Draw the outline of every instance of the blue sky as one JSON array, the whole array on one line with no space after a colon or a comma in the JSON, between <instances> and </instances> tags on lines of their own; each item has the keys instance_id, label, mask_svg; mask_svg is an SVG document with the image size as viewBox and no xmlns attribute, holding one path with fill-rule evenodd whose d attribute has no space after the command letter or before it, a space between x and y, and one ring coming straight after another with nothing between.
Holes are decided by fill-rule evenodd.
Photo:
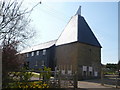
<instances>
[{"instance_id":1,"label":"blue sky","mask_svg":"<svg viewBox=\"0 0 120 90\"><path fill-rule=\"evenodd\" d=\"M43 3L34 8L33 12L32 12L30 17L32 21L31 23L31 27L32 27L36 30L36 34L34 38L31 40L29 42L30 46L35 45L48 41L52 40L57 39L65 27L72 16L75 15L76 11L81 4L82 8L81 15L85 18L88 24L99 41L103 48L101 50L101 61L103 64L110 63L117 63L118 61L118 3L116 2L41 2ZM29 3L27 7L31 7L35 5L38 1L34 1L34 0L30 2Z\"/></svg>"}]
</instances>

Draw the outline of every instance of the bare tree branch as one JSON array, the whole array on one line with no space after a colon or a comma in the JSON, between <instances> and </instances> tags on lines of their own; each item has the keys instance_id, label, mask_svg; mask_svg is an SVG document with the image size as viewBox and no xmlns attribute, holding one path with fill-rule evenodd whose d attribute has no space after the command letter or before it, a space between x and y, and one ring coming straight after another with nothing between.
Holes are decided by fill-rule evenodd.
<instances>
[{"instance_id":1,"label":"bare tree branch","mask_svg":"<svg viewBox=\"0 0 120 90\"><path fill-rule=\"evenodd\" d=\"M35 32L29 27L30 19L29 20L27 16L26 18L26 14L29 13L29 15L32 11L39 3L35 5L32 9L28 11L27 9L22 10L21 8L23 1L19 3L17 2L19 1L14 0L16 1L11 2L11 0L7 3L6 1L1 2L3 1L0 1L1 4L0 9L0 41L3 41L4 44L4 41L9 41L9 43L15 40L20 42L24 42L26 40L30 38L34 35ZM7 44L6 42L5 44Z\"/></svg>"}]
</instances>

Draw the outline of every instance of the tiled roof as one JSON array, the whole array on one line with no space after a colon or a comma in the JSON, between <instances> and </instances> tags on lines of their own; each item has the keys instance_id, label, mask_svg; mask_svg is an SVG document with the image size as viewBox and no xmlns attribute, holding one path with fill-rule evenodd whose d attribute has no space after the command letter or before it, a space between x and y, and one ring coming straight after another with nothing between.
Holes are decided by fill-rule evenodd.
<instances>
[{"instance_id":1,"label":"tiled roof","mask_svg":"<svg viewBox=\"0 0 120 90\"><path fill-rule=\"evenodd\" d=\"M101 47L101 46L97 39L92 31L84 18L85 17L83 17L79 15L78 16L78 41L84 43L96 46Z\"/></svg>"},{"instance_id":2,"label":"tiled roof","mask_svg":"<svg viewBox=\"0 0 120 90\"><path fill-rule=\"evenodd\" d=\"M40 45L36 45L26 49L20 52L20 54L29 52L43 49L49 48L54 45L55 45L56 41L57 40L53 40L48 42L47 42L39 44Z\"/></svg>"},{"instance_id":3,"label":"tiled roof","mask_svg":"<svg viewBox=\"0 0 120 90\"><path fill-rule=\"evenodd\" d=\"M78 28L77 25L77 16L73 16L70 21L69 21L67 25L64 29L64 30L61 34L57 41L56 42L56 46L70 43L77 41Z\"/></svg>"}]
</instances>

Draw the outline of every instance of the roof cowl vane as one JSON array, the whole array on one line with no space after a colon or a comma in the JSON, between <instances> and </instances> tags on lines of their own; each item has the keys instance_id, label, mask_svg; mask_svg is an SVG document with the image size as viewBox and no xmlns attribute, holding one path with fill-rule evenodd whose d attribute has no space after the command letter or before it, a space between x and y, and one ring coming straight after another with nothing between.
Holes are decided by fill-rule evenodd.
<instances>
[{"instance_id":1,"label":"roof cowl vane","mask_svg":"<svg viewBox=\"0 0 120 90\"><path fill-rule=\"evenodd\" d=\"M76 13L75 15L81 15L81 6L79 6L79 8Z\"/></svg>"}]
</instances>

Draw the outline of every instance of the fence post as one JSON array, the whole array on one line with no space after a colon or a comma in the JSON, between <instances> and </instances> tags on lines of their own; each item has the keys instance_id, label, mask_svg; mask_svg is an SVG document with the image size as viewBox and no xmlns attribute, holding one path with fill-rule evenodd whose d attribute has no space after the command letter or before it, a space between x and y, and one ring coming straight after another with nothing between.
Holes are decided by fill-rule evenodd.
<instances>
[{"instance_id":1,"label":"fence post","mask_svg":"<svg viewBox=\"0 0 120 90\"><path fill-rule=\"evenodd\" d=\"M78 82L77 78L78 78L77 72L75 72L74 77L74 88L78 88L78 83L76 82Z\"/></svg>"},{"instance_id":2,"label":"fence post","mask_svg":"<svg viewBox=\"0 0 120 90\"><path fill-rule=\"evenodd\" d=\"M118 79L116 75L116 88L118 88Z\"/></svg>"},{"instance_id":3,"label":"fence post","mask_svg":"<svg viewBox=\"0 0 120 90\"><path fill-rule=\"evenodd\" d=\"M60 86L61 82L61 78L60 80L61 74L59 70L58 75L58 87L61 88L61 84Z\"/></svg>"},{"instance_id":4,"label":"fence post","mask_svg":"<svg viewBox=\"0 0 120 90\"><path fill-rule=\"evenodd\" d=\"M120 65L120 60L117 65L118 69L117 73L118 72L117 74L116 72L116 87L117 89L120 84L120 73L119 69Z\"/></svg>"},{"instance_id":5,"label":"fence post","mask_svg":"<svg viewBox=\"0 0 120 90\"><path fill-rule=\"evenodd\" d=\"M119 88L120 84L120 73L118 69L118 74L116 74L116 88Z\"/></svg>"},{"instance_id":6,"label":"fence post","mask_svg":"<svg viewBox=\"0 0 120 90\"><path fill-rule=\"evenodd\" d=\"M104 85L103 78L103 66L101 69L101 85Z\"/></svg>"}]
</instances>

